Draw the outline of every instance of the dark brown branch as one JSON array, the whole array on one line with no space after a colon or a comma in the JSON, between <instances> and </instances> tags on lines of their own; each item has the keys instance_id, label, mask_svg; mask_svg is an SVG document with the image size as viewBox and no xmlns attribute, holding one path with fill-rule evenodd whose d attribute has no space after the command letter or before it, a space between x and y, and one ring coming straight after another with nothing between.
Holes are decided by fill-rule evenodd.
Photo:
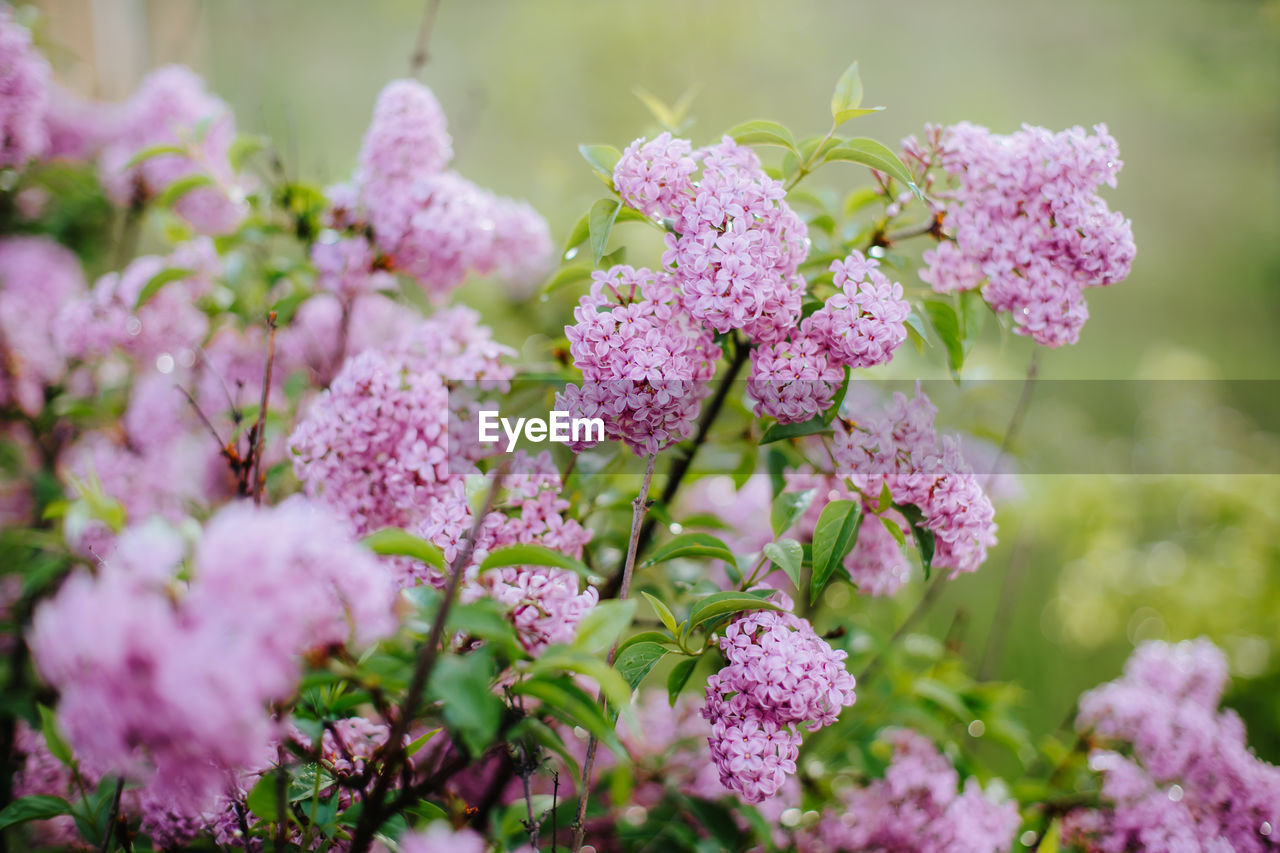
<instances>
[{"instance_id":1,"label":"dark brown branch","mask_svg":"<svg viewBox=\"0 0 1280 853\"><path fill-rule=\"evenodd\" d=\"M269 329L267 358L265 367L263 385L257 421L253 431L254 445L251 450L252 462L252 493L255 504L260 504L264 485L264 478L261 472L261 466L264 443L265 424L270 394L274 359L275 337L278 326L276 311L270 311L267 320Z\"/></svg>"},{"instance_id":2,"label":"dark brown branch","mask_svg":"<svg viewBox=\"0 0 1280 853\"><path fill-rule=\"evenodd\" d=\"M440 4L440 0L428 0L410 63L410 76L417 77L430 58L428 51L428 46L434 27Z\"/></svg>"}]
</instances>

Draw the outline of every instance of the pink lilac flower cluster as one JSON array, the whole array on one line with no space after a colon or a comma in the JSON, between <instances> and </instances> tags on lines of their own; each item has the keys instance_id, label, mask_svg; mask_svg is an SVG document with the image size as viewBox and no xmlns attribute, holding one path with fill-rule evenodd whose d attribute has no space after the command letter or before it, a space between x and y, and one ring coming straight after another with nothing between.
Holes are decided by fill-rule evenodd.
<instances>
[{"instance_id":1,"label":"pink lilac flower cluster","mask_svg":"<svg viewBox=\"0 0 1280 853\"><path fill-rule=\"evenodd\" d=\"M314 401L288 441L295 471L308 494L330 505L350 521L357 533L364 534L385 526L409 527L421 520L429 500L472 469L471 444L451 441L450 390L454 385L481 380L505 381L513 372L504 362L514 351L493 341L490 332L470 309L456 308L438 312L383 349L369 349L348 360L328 388Z\"/></svg>"},{"instance_id":2,"label":"pink lilac flower cluster","mask_svg":"<svg viewBox=\"0 0 1280 853\"><path fill-rule=\"evenodd\" d=\"M96 574L76 573L36 612L28 641L42 677L60 691L58 718L85 769L97 775L119 774L145 783L150 795L168 800L174 812L196 812L222 792L230 774L269 762L275 728L266 703L284 699L295 687L303 651L347 642L368 643L395 630L395 589L374 557L345 537L339 521L300 497L271 509L233 503L211 518L195 551L191 582L177 580L186 547L178 533L150 525L127 530Z\"/></svg>"},{"instance_id":3,"label":"pink lilac flower cluster","mask_svg":"<svg viewBox=\"0 0 1280 853\"><path fill-rule=\"evenodd\" d=\"M583 386L568 385L556 398L556 407L576 417L598 417L604 421L606 439L625 441L637 454L649 455L689 437L720 353L710 332L690 317L670 275L626 266L618 266L594 273L590 292L582 297L574 312L576 323L565 329L574 363L583 373ZM586 441L573 445L577 448L591 446Z\"/></svg>"},{"instance_id":4,"label":"pink lilac flower cluster","mask_svg":"<svg viewBox=\"0 0 1280 853\"><path fill-rule=\"evenodd\" d=\"M715 145L692 151L689 142L663 135L652 141L637 140L625 150L614 171L614 185L625 202L648 214L668 218L675 232L667 235L663 264L670 272L691 317L721 333L742 328L753 341L770 344L783 339L799 318L804 283L796 271L808 252L807 228L785 202L783 184L766 175L755 152L727 137Z\"/></svg>"},{"instance_id":5,"label":"pink lilac flower cluster","mask_svg":"<svg viewBox=\"0 0 1280 853\"><path fill-rule=\"evenodd\" d=\"M395 285L394 276L388 272L377 268L379 261L375 250L366 236L359 234L344 236L330 230L325 230L311 247L310 259L316 270L316 285L318 289L335 294L343 303L349 303L361 295L376 291L393 289Z\"/></svg>"},{"instance_id":6,"label":"pink lilac flower cluster","mask_svg":"<svg viewBox=\"0 0 1280 853\"><path fill-rule=\"evenodd\" d=\"M1104 125L1097 125L1092 136L1079 126L1056 134L1043 128L1027 126L1012 135L1000 136L966 122L932 134L937 140L936 160L955 183L954 189L937 193L945 202L945 224L952 237L925 254L921 277L940 293L982 287L982 295L994 310L1011 312L1017 334L1028 335L1042 345L1056 347L1076 342L1088 314L1083 292L1086 287L1109 285L1127 278L1135 253L1131 224L1096 194L1103 184L1114 187L1121 164L1116 143ZM903 143L912 151L922 148L913 138Z\"/></svg>"},{"instance_id":7,"label":"pink lilac flower cluster","mask_svg":"<svg viewBox=\"0 0 1280 853\"><path fill-rule=\"evenodd\" d=\"M479 573L479 566L494 550L514 544L538 544L577 559L592 535L575 520L563 517L570 503L560 495L562 482L549 453L531 457L520 451L513 457L505 502L483 519L469 563L461 568L465 578L460 598L467 602L487 597L505 606L523 645L533 654L552 644L572 642L580 622L599 600L598 590L591 586L581 589L578 576L572 571L533 565L510 566ZM456 478L427 504L426 517L418 529L418 534L441 548L447 561L454 562L475 521L462 478ZM444 578L432 570L423 579L439 585Z\"/></svg>"},{"instance_id":8,"label":"pink lilac flower cluster","mask_svg":"<svg viewBox=\"0 0 1280 853\"><path fill-rule=\"evenodd\" d=\"M133 96L118 109L117 131L103 148L99 160L104 187L114 203L125 206L144 201L162 193L180 180L203 178L208 182L183 193L174 203L173 209L201 234L217 235L233 232L248 212L243 190L228 158L236 133L234 117L225 102L206 91L204 80L184 66L167 66L148 73ZM154 146L171 146L184 150L147 157L138 163L131 162L141 153Z\"/></svg>"},{"instance_id":9,"label":"pink lilac flower cluster","mask_svg":"<svg viewBox=\"0 0 1280 853\"><path fill-rule=\"evenodd\" d=\"M755 610L740 615L729 624L718 642L728 664L708 679L703 715L713 725L709 743L724 786L739 792L747 802L758 803L775 795L795 769L801 737L797 727L803 725L812 731L834 723L842 709L855 703L854 678L844 667L845 652L833 649L814 632L809 622L790 613L791 600L779 595L782 610Z\"/></svg>"},{"instance_id":10,"label":"pink lilac flower cluster","mask_svg":"<svg viewBox=\"0 0 1280 853\"><path fill-rule=\"evenodd\" d=\"M996 802L983 793L976 779L969 778L958 793L959 777L951 762L927 739L911 730L891 730L885 738L894 746L893 757L883 779L844 792L837 807L829 808L815 827L807 832L810 841L801 848L821 853L871 849L885 853L1002 853L1011 849L1020 820L1016 801Z\"/></svg>"},{"instance_id":11,"label":"pink lilac flower cluster","mask_svg":"<svg viewBox=\"0 0 1280 853\"><path fill-rule=\"evenodd\" d=\"M371 124L365 135L352 199L333 199L345 213L336 219L353 226L367 220L378 249L390 259L390 265L416 279L432 297L440 301L470 273L492 274L522 286L542 275L553 254L549 229L544 219L525 203L496 196L446 168L454 153L442 109L430 89L415 81L401 80L390 83L379 96Z\"/></svg>"},{"instance_id":12,"label":"pink lilac flower cluster","mask_svg":"<svg viewBox=\"0 0 1280 853\"><path fill-rule=\"evenodd\" d=\"M1173 644L1152 641L1137 648L1126 664L1123 676L1081 696L1076 727L1091 732L1116 748L1094 750L1089 765L1103 776L1103 808L1074 811L1065 822L1066 835L1093 850L1228 850L1246 853L1275 850L1280 835L1280 769L1259 759L1246 745L1244 725L1234 711L1218 709L1227 679L1227 658L1209 640L1203 639Z\"/></svg>"},{"instance_id":13,"label":"pink lilac flower cluster","mask_svg":"<svg viewBox=\"0 0 1280 853\"><path fill-rule=\"evenodd\" d=\"M898 392L883 412L855 413L851 421L837 421L833 452L837 475L848 480L862 494L875 500L887 485L896 504L916 506L922 514L924 525L935 535L934 567L952 569L952 575L974 571L985 561L988 549L995 544L994 508L981 483L961 453L959 441L950 435L939 438L934 426L935 407L921 391L910 399Z\"/></svg>"},{"instance_id":14,"label":"pink lilac flower cluster","mask_svg":"<svg viewBox=\"0 0 1280 853\"><path fill-rule=\"evenodd\" d=\"M205 237L177 247L169 256L139 256L120 272L103 275L89 293L66 304L56 322L61 347L70 358L95 361L117 350L129 355L139 366L152 366L163 357L170 370L176 365L192 366L209 330L209 318L196 302L210 291L221 266L212 242ZM166 282L139 305L147 285L162 274L169 275L183 272L189 275Z\"/></svg>"},{"instance_id":15,"label":"pink lilac flower cluster","mask_svg":"<svg viewBox=\"0 0 1280 853\"><path fill-rule=\"evenodd\" d=\"M812 419L830 408L844 376L843 368L865 368L888 363L897 347L906 339L905 321L911 310L900 284L889 280L878 268L879 262L855 250L848 258L831 263L837 293L798 326L785 341L758 346L751 353L751 372L747 390L757 415L774 417L781 423L797 423Z\"/></svg>"},{"instance_id":16,"label":"pink lilac flower cluster","mask_svg":"<svg viewBox=\"0 0 1280 853\"><path fill-rule=\"evenodd\" d=\"M33 417L44 407L46 389L60 381L66 370L65 357L55 335L56 318L63 305L83 294L86 288L79 262L71 252L48 238L31 236L0 238L0 407L14 405Z\"/></svg>"},{"instance_id":17,"label":"pink lilac flower cluster","mask_svg":"<svg viewBox=\"0 0 1280 853\"><path fill-rule=\"evenodd\" d=\"M809 324L807 334L818 337L836 364L857 368L864 368L887 364L907 336L905 323L911 310L900 283L891 281L879 268L879 262L855 250L846 259L833 261L830 267L837 293L805 321Z\"/></svg>"},{"instance_id":18,"label":"pink lilac flower cluster","mask_svg":"<svg viewBox=\"0 0 1280 853\"><path fill-rule=\"evenodd\" d=\"M15 21L12 10L6 4L0 7L0 168L20 168L44 154L49 142L45 124L50 72L49 64L35 49L28 29Z\"/></svg>"},{"instance_id":19,"label":"pink lilac flower cluster","mask_svg":"<svg viewBox=\"0 0 1280 853\"><path fill-rule=\"evenodd\" d=\"M889 596L895 594L910 578L910 564L901 546L885 524L896 524L901 531L909 526L899 513L890 509L882 513L835 475L815 473L809 470L789 470L784 473L787 491L800 492L814 490L813 498L805 512L797 522L793 532L805 540L811 539L823 508L833 500L853 500L861 503L863 512L855 546L842 562L859 592L874 596Z\"/></svg>"}]
</instances>

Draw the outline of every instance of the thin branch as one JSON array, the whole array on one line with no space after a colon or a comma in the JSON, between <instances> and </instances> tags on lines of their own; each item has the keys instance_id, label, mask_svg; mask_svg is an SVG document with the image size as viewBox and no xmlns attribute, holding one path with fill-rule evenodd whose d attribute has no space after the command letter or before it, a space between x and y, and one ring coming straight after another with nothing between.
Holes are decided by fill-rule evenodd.
<instances>
[{"instance_id":1,"label":"thin branch","mask_svg":"<svg viewBox=\"0 0 1280 853\"><path fill-rule=\"evenodd\" d=\"M410 63L410 77L417 77L429 59L428 46L434 27L440 4L440 0L428 0Z\"/></svg>"},{"instance_id":2,"label":"thin branch","mask_svg":"<svg viewBox=\"0 0 1280 853\"><path fill-rule=\"evenodd\" d=\"M354 853L366 853L383 818L382 805L399 763L404 757L404 740L409 726L419 709L424 691L436 663L449 613L456 598L465 569L470 561L482 523L495 505L505 474L500 469L495 476L482 510L475 515L470 533L451 564L449 578L428 638L420 653L407 691L386 743L388 751L382 762L381 772L376 777L373 790L364 800L362 812L355 831L350 849Z\"/></svg>"},{"instance_id":3,"label":"thin branch","mask_svg":"<svg viewBox=\"0 0 1280 853\"><path fill-rule=\"evenodd\" d=\"M270 311L267 320L269 329L267 357L258 417L253 433L255 444L252 450L252 493L255 504L260 504L264 483L261 471L261 465L264 442L265 424L271 386L275 349L275 337L278 326L276 311Z\"/></svg>"},{"instance_id":4,"label":"thin branch","mask_svg":"<svg viewBox=\"0 0 1280 853\"><path fill-rule=\"evenodd\" d=\"M124 780L121 776L117 781L113 797L110 813L105 827L103 840L100 848L100 853L108 853L112 846L111 842L114 835L115 825L120 814L121 801L124 784Z\"/></svg>"},{"instance_id":5,"label":"thin branch","mask_svg":"<svg viewBox=\"0 0 1280 853\"><path fill-rule=\"evenodd\" d=\"M700 417L697 431L687 452L676 454L659 500L665 508L673 500L690 468L699 449L705 442L711 427L721 412L730 390L749 358L750 348L744 341L738 339L734 356L714 395ZM645 522L640 532L637 553L643 553L652 538L657 523L651 515ZM622 579L620 575L608 579L601 590L601 599L613 597Z\"/></svg>"},{"instance_id":6,"label":"thin branch","mask_svg":"<svg viewBox=\"0 0 1280 853\"><path fill-rule=\"evenodd\" d=\"M641 488L633 502L633 515L630 537L621 577L618 598L625 601L629 593L643 521L649 505L648 497L657 456L654 452L649 456ZM580 853L585 837L585 816L589 799L590 781L598 745L598 739L593 735L588 742L582 773L582 783L574 829L573 853ZM618 649L616 640L607 656L607 665L614 665ZM602 693L601 700L602 709L606 705Z\"/></svg>"}]
</instances>

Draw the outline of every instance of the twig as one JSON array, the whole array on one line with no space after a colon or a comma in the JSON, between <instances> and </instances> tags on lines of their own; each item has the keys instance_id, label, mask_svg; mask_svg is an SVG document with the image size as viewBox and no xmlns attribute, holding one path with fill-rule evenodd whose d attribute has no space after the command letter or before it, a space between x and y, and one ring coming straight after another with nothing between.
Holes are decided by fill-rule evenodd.
<instances>
[{"instance_id":1,"label":"twig","mask_svg":"<svg viewBox=\"0 0 1280 853\"><path fill-rule=\"evenodd\" d=\"M100 853L107 853L111 848L111 843L114 833L116 823L119 816L124 782L124 778L120 777L117 781L113 797L112 805L104 832L104 837L100 848Z\"/></svg>"},{"instance_id":2,"label":"twig","mask_svg":"<svg viewBox=\"0 0 1280 853\"><path fill-rule=\"evenodd\" d=\"M696 454L705 441L712 425L719 415L733 385L749 358L749 345L738 339L734 356L714 395L701 415L697 431L687 452L678 454L674 460L658 501L667 507L675 496L690 468ZM645 522L640 532L637 553L643 553L652 538L656 522L651 515ZM614 576L608 580L601 590L601 599L613 597L621 580L621 576Z\"/></svg>"},{"instance_id":3,"label":"twig","mask_svg":"<svg viewBox=\"0 0 1280 853\"><path fill-rule=\"evenodd\" d=\"M269 330L267 358L257 423L254 428L254 438L255 444L252 450L252 493L255 504L260 504L264 483L261 473L261 463L263 452L266 415L269 401L273 368L275 339L277 328L277 312L270 311L267 320Z\"/></svg>"},{"instance_id":4,"label":"twig","mask_svg":"<svg viewBox=\"0 0 1280 853\"><path fill-rule=\"evenodd\" d=\"M633 517L628 548L624 562L618 596L619 600L625 600L629 593L643 521L649 505L648 497L657 454L649 455L641 488L633 502ZM582 773L582 783L574 829L573 853L579 853L585 839L585 817L589 799L590 781L598 745L598 739L593 735L588 742ZM615 661L619 643L615 641L607 657L607 662L611 667ZM601 702L602 708L606 704L602 693Z\"/></svg>"},{"instance_id":5,"label":"twig","mask_svg":"<svg viewBox=\"0 0 1280 853\"><path fill-rule=\"evenodd\" d=\"M417 77L429 59L428 46L435 22L440 4L440 0L428 0L426 8L420 27L414 51L411 56L410 67L410 76Z\"/></svg>"},{"instance_id":6,"label":"twig","mask_svg":"<svg viewBox=\"0 0 1280 853\"><path fill-rule=\"evenodd\" d=\"M436 663L446 624L465 569L471 558L482 523L494 506L505 475L500 469L495 476L482 510L475 515L469 536L459 549L450 567L450 573L441 603L426 643L421 650L406 694L387 740L388 752L382 762L381 771L375 779L373 791L365 798L361 815L356 827L350 849L354 853L366 853L382 820L382 805L404 750L404 739L411 721L418 711L424 691Z\"/></svg>"}]
</instances>

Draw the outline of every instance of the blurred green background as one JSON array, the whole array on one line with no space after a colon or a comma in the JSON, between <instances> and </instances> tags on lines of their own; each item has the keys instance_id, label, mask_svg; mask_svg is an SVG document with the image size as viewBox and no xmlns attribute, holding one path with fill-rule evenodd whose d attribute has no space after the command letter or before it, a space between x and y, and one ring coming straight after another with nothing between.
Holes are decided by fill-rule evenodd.
<instances>
[{"instance_id":1,"label":"blurred green background","mask_svg":"<svg viewBox=\"0 0 1280 853\"><path fill-rule=\"evenodd\" d=\"M970 120L1006 133L1024 122L1055 128L1106 122L1126 164L1108 201L1132 219L1139 255L1127 282L1089 293L1090 320L1077 347L1043 353L1041 375L1053 378L1280 378L1280 2L1253 0L1161 0L829 2L443 0L423 75L449 116L459 172L498 192L525 198L546 215L558 241L602 190L575 150L582 141L623 145L652 128L648 112L631 91L640 85L669 103L696 87L691 134L698 144L749 118L776 118L801 135L825 130L830 85L852 59L860 60L867 101L889 109L858 121L856 132L892 143L928 123ZM1065 717L1080 690L1113 677L1136 640L1210 635L1227 649L1236 678L1231 703L1245 715L1254 745L1271 761L1280 761L1280 477L1159 477L1059 475L1027 478L1025 499L1000 508L1001 544L982 571L950 585L922 629L941 637L951 630L963 656L991 677L1016 680L1027 688L1026 708L1032 733L1051 730ZM425 2L285 0L121 2L137 34L137 69L177 60L195 65L236 111L242 128L273 137L291 175L328 183L348 178L377 93L387 81L407 73ZM534 332L555 335L567 316L562 304L511 306L480 282L458 294L482 309L513 345ZM1142 429L1189 440L1221 416L1249 435L1276 426L1230 418L1209 384L1178 413L1148 419ZM1027 429L1022 444L1069 438L1080 454L1102 453L1144 438L1094 429L1089 412L1063 412L1060 420ZM1020 377L1032 346L1001 336L990 322L965 375ZM49 0L53 39L82 40L91 3ZM899 601L870 603L856 618L870 623L896 625L919 594L919 584ZM91 88L97 79L73 45L58 62L65 76ZM830 170L816 181L844 191L864 178L865 172ZM944 425L1000 436L1004 422Z\"/></svg>"}]
</instances>

